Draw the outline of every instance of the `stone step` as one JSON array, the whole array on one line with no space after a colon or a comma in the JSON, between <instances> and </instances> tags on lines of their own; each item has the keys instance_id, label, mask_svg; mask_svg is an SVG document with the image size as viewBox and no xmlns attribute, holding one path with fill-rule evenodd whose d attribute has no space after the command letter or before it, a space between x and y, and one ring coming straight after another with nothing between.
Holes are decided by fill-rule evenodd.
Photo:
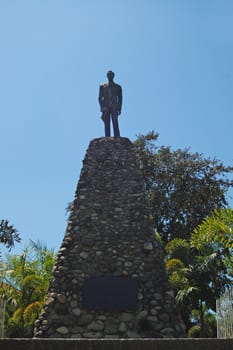
<instances>
[{"instance_id":1,"label":"stone step","mask_svg":"<svg viewBox=\"0 0 233 350\"><path fill-rule=\"evenodd\" d=\"M184 339L181 338L177 339L101 339L0 339L0 350L10 350L14 349L21 350L74 350L229 350L233 349L233 339Z\"/></svg>"}]
</instances>

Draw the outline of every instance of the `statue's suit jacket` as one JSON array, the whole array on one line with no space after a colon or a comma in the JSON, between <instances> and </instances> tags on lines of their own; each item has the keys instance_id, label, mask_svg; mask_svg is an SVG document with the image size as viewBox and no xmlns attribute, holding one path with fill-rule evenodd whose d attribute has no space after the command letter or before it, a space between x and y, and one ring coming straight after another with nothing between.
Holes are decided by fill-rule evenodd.
<instances>
[{"instance_id":1,"label":"statue's suit jacket","mask_svg":"<svg viewBox=\"0 0 233 350\"><path fill-rule=\"evenodd\" d=\"M109 90L109 85L110 84L107 83L100 85L99 92L99 102L101 109L102 113L106 109L112 108L111 109L117 112L121 111L122 103L122 90L121 86L115 83L114 82L112 86L111 84L111 94Z\"/></svg>"}]
</instances>

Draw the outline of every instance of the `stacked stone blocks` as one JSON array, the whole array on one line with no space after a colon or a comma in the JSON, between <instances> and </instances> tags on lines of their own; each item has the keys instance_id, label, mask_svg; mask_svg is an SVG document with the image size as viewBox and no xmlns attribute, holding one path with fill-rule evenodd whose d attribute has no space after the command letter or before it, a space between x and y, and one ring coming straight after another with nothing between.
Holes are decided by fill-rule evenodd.
<instances>
[{"instance_id":1,"label":"stacked stone blocks","mask_svg":"<svg viewBox=\"0 0 233 350\"><path fill-rule=\"evenodd\" d=\"M169 285L164 266L161 245L155 240L152 220L145 194L140 168L138 164L132 143L126 138L101 138L91 141L84 160L64 239L58 254L58 259L54 269L53 276L44 308L35 326L35 337L93 338L180 337L184 335L184 328L175 304L173 293ZM137 295L137 310L121 310L113 312L104 310L90 310L83 306L83 290L85 282L89 277L106 277L115 278L136 278L138 288Z\"/></svg>"}]
</instances>

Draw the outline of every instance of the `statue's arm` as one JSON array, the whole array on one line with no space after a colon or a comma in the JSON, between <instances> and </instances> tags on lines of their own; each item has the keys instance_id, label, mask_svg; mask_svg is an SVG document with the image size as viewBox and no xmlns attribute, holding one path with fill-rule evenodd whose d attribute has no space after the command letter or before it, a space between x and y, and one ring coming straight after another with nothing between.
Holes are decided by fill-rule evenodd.
<instances>
[{"instance_id":1,"label":"statue's arm","mask_svg":"<svg viewBox=\"0 0 233 350\"><path fill-rule=\"evenodd\" d=\"M122 103L123 102L122 89L120 85L119 87L119 91L118 95L119 103L119 115L121 113Z\"/></svg>"},{"instance_id":2,"label":"statue's arm","mask_svg":"<svg viewBox=\"0 0 233 350\"><path fill-rule=\"evenodd\" d=\"M102 111L104 98L103 95L103 87L104 86L100 85L99 90L99 94L98 99L101 111Z\"/></svg>"}]
</instances>

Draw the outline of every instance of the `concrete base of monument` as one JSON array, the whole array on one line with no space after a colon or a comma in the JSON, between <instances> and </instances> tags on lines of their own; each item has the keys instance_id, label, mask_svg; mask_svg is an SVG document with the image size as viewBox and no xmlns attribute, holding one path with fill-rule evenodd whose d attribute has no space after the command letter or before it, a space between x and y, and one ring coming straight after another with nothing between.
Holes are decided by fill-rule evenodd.
<instances>
[{"instance_id":1,"label":"concrete base of monument","mask_svg":"<svg viewBox=\"0 0 233 350\"><path fill-rule=\"evenodd\" d=\"M21 350L74 350L150 350L213 350L224 350L233 349L233 339L215 339L211 338L205 339L185 339L181 338L177 339L105 339L45 339L0 339L0 350L10 350L14 349Z\"/></svg>"}]
</instances>

